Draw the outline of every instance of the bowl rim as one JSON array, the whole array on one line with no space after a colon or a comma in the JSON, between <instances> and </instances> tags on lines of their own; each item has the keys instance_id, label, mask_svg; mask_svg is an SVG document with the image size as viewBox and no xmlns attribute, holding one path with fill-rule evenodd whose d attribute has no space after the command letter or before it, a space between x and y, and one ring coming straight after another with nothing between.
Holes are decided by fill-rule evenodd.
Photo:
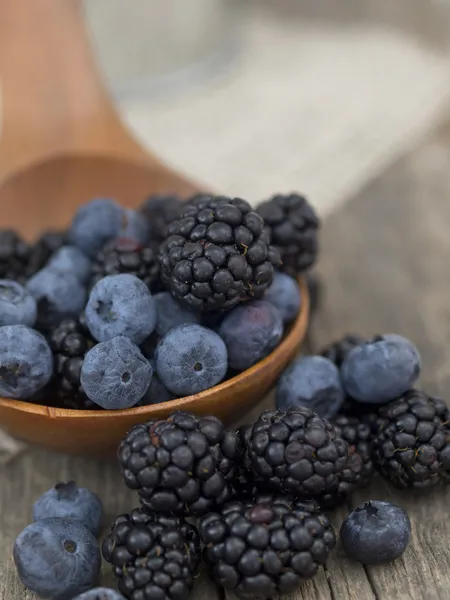
<instances>
[{"instance_id":1,"label":"bowl rim","mask_svg":"<svg viewBox=\"0 0 450 600\"><path fill-rule=\"evenodd\" d=\"M160 412L162 404L169 412L181 409L186 410L199 399L206 400L213 397L219 392L231 392L237 386L252 378L255 374L283 356L290 354L293 349L299 346L306 332L308 322L310 302L307 283L303 276L298 276L297 281L299 285L301 296L301 306L297 316L279 345L266 357L248 369L228 379L209 389L196 394L158 404L154 404L126 409L114 410L86 410L68 409L46 406L25 401L5 398L0 397L0 409L31 414L56 420L64 420L69 418L86 419L104 419L123 416L129 416L133 415L151 418L156 412Z\"/></svg>"}]
</instances>

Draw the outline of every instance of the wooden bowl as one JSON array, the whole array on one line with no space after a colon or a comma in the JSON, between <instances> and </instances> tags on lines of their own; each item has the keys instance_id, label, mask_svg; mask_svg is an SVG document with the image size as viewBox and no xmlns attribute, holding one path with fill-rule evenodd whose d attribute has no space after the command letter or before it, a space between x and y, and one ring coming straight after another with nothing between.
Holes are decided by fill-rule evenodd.
<instances>
[{"instance_id":1,"label":"wooden bowl","mask_svg":"<svg viewBox=\"0 0 450 600\"><path fill-rule=\"evenodd\" d=\"M166 418L173 410L184 410L200 415L215 415L229 423L243 416L264 397L296 354L305 335L308 323L309 307L308 289L304 279L299 278L302 301L301 310L279 346L266 358L242 373L208 390L198 394L159 404L123 410L111 410L95 411L59 409L16 400L0 399L0 425L14 437L54 450L74 454L83 454L99 457L106 457L114 454L120 441L133 425L153 418Z\"/></svg>"}]
</instances>

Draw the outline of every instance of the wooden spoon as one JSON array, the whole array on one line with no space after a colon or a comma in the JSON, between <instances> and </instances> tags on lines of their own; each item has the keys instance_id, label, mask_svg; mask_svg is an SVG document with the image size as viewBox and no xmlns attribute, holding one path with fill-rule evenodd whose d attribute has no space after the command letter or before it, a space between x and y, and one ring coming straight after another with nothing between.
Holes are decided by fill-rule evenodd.
<instances>
[{"instance_id":1,"label":"wooden spoon","mask_svg":"<svg viewBox=\"0 0 450 600\"><path fill-rule=\"evenodd\" d=\"M0 85L2 114L0 148L0 227L12 227L30 239L43 230L66 227L79 205L94 197L113 197L127 207L135 207L151 193L177 193L185 197L200 190L199 186L165 165L154 155L143 149L126 130L100 82L91 54L78 0L0 0ZM253 368L214 388L198 395L162 404L121 411L79 411L53 408L25 402L0 398L0 425L16 437L60 451L101 455L114 452L120 439L133 424L155 417L166 417L175 407L203 414L215 414L229 420L243 414L265 394L294 355L306 331L308 316L308 298L306 285L301 281L303 300L302 309L289 334L271 355Z\"/></svg>"}]
</instances>

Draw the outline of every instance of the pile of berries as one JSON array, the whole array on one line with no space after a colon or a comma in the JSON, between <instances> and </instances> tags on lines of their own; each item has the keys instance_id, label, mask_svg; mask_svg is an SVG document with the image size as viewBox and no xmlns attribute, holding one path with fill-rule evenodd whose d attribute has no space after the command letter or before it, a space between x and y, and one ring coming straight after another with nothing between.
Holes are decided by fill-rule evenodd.
<instances>
[{"instance_id":1,"label":"pile of berries","mask_svg":"<svg viewBox=\"0 0 450 600\"><path fill-rule=\"evenodd\" d=\"M124 409L161 402L201 392L250 367L272 352L282 339L287 326L297 317L302 300L295 276L311 268L317 256L319 220L309 202L299 195L275 196L253 210L244 199L199 194L184 201L174 196L152 196L137 210L124 209L111 199L94 199L78 209L67 231L46 233L34 244L28 244L14 231L0 229L0 397L50 404L62 408L91 410ZM310 278L312 292L316 280Z\"/></svg>"}]
</instances>

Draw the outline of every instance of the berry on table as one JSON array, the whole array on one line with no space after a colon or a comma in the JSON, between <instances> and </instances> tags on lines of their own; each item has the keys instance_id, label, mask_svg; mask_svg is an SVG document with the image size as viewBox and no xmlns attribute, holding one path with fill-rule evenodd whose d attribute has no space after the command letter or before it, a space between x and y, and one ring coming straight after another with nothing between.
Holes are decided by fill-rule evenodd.
<instances>
[{"instance_id":1,"label":"berry on table","mask_svg":"<svg viewBox=\"0 0 450 600\"><path fill-rule=\"evenodd\" d=\"M347 443L338 435L330 423L307 408L302 407L297 409L266 411L261 414L254 424L244 430L243 435L245 442L245 466L253 478L256 485L264 490L272 489L304 498L314 498L334 489L339 482L340 475L347 463L348 451Z\"/></svg>"},{"instance_id":2,"label":"berry on table","mask_svg":"<svg viewBox=\"0 0 450 600\"><path fill-rule=\"evenodd\" d=\"M100 280L91 291L85 312L86 323L93 337L98 341L103 342L117 336L128 336L135 344L140 344L154 331L156 324L156 310L154 300L145 283L133 275L125 274L107 276Z\"/></svg>"},{"instance_id":3,"label":"berry on table","mask_svg":"<svg viewBox=\"0 0 450 600\"><path fill-rule=\"evenodd\" d=\"M69 273L76 276L81 283L85 284L88 280L90 278L92 267L90 259L78 248L74 246L65 245L55 252L46 265L46 268L64 274Z\"/></svg>"},{"instance_id":4,"label":"berry on table","mask_svg":"<svg viewBox=\"0 0 450 600\"><path fill-rule=\"evenodd\" d=\"M361 457L363 464L359 485L364 486L368 484L374 473L374 467L372 458L373 446L373 433L372 429L373 423L373 416L361 416L360 418L353 416L349 416L338 414L331 422L339 434L348 444L350 452L356 453Z\"/></svg>"},{"instance_id":5,"label":"berry on table","mask_svg":"<svg viewBox=\"0 0 450 600\"><path fill-rule=\"evenodd\" d=\"M36 331L24 325L7 325L0 328L0 397L23 399L28 399L48 384L52 376L53 370L53 356L50 348L44 337Z\"/></svg>"},{"instance_id":6,"label":"berry on table","mask_svg":"<svg viewBox=\"0 0 450 600\"><path fill-rule=\"evenodd\" d=\"M191 591L201 558L199 537L196 529L184 520L173 516L159 515L140 509L135 509L129 514L120 515L113 524L109 534L103 543L103 555L107 562L111 563L120 590L127 598L145 600L185 600Z\"/></svg>"},{"instance_id":7,"label":"berry on table","mask_svg":"<svg viewBox=\"0 0 450 600\"><path fill-rule=\"evenodd\" d=\"M282 262L282 270L287 272L294 276L298 273L310 268L315 262L318 251L318 243L317 234L320 222L313 208L306 198L294 193L295 194L283 195L279 194L260 204L256 209L263 219L271 243L279 249Z\"/></svg>"},{"instance_id":8,"label":"berry on table","mask_svg":"<svg viewBox=\"0 0 450 600\"><path fill-rule=\"evenodd\" d=\"M215 417L199 417L183 412L175 412L166 420L155 420L133 426L119 446L118 457L124 480L128 487L137 491L141 500L151 511L198 516L229 500L233 492L233 483L236 467L241 456L240 440L235 432L226 430L220 420Z\"/></svg>"},{"instance_id":9,"label":"berry on table","mask_svg":"<svg viewBox=\"0 0 450 600\"><path fill-rule=\"evenodd\" d=\"M284 323L288 323L292 321L297 317L301 304L301 298L299 286L296 280L285 273L281 272L275 272L272 283L264 296L264 300L269 302L275 306L280 312Z\"/></svg>"},{"instance_id":10,"label":"berry on table","mask_svg":"<svg viewBox=\"0 0 450 600\"><path fill-rule=\"evenodd\" d=\"M343 469L339 474L337 483L332 488L314 498L322 508L330 509L335 508L347 502L357 488L362 487L363 483L364 464L361 456L351 448L348 454L346 463Z\"/></svg>"},{"instance_id":11,"label":"berry on table","mask_svg":"<svg viewBox=\"0 0 450 600\"><path fill-rule=\"evenodd\" d=\"M125 597L121 594L111 589L103 587L94 588L77 596L72 600L125 600Z\"/></svg>"},{"instance_id":12,"label":"berry on table","mask_svg":"<svg viewBox=\"0 0 450 600\"><path fill-rule=\"evenodd\" d=\"M161 292L153 296L156 304L157 321L156 324L156 331L158 335L163 336L172 329L180 325L187 324L200 324L201 320L201 315L198 313L192 312L175 300L169 292Z\"/></svg>"},{"instance_id":13,"label":"berry on table","mask_svg":"<svg viewBox=\"0 0 450 600\"><path fill-rule=\"evenodd\" d=\"M181 216L181 211L184 204L177 195L152 195L141 205L140 210L149 221L151 223L152 237L156 242L162 242L167 236L167 229L170 224Z\"/></svg>"},{"instance_id":14,"label":"berry on table","mask_svg":"<svg viewBox=\"0 0 450 600\"><path fill-rule=\"evenodd\" d=\"M358 335L352 334L346 334L345 336L323 348L319 354L330 360L339 368L340 368L345 359L350 352L354 348L363 344L368 340Z\"/></svg>"},{"instance_id":15,"label":"berry on table","mask_svg":"<svg viewBox=\"0 0 450 600\"><path fill-rule=\"evenodd\" d=\"M71 272L62 273L48 268L44 268L31 277L26 283L26 287L33 296L37 302L38 310L38 319L37 323L39 328L46 329L57 324L67 317L76 317L80 314L84 307L86 302L86 289L77 277Z\"/></svg>"},{"instance_id":16,"label":"berry on table","mask_svg":"<svg viewBox=\"0 0 450 600\"><path fill-rule=\"evenodd\" d=\"M396 487L401 489L410 488L429 488L442 482L446 483L450 473L450 429L448 419L448 409L442 400L433 398L418 390L410 390L400 398L382 407L379 411L378 431L373 441L373 457L376 468Z\"/></svg>"},{"instance_id":17,"label":"berry on table","mask_svg":"<svg viewBox=\"0 0 450 600\"><path fill-rule=\"evenodd\" d=\"M262 498L252 502L230 502L216 512L209 513L199 520L199 533L205 548L205 558L209 573L215 583L236 593L240 598L262 600L293 592L303 580L313 577L325 562L336 541L334 532L328 520L318 509L314 502L292 500L284 497Z\"/></svg>"},{"instance_id":18,"label":"berry on table","mask_svg":"<svg viewBox=\"0 0 450 600\"><path fill-rule=\"evenodd\" d=\"M256 300L236 307L227 314L220 325L219 334L227 346L229 366L236 371L243 371L249 368L264 358L280 343L283 333L283 323L280 312L273 304L262 300Z\"/></svg>"},{"instance_id":19,"label":"berry on table","mask_svg":"<svg viewBox=\"0 0 450 600\"><path fill-rule=\"evenodd\" d=\"M341 371L342 382L345 390L352 398L361 402L372 403L383 403L388 402L400 396L413 386L420 374L421 359L418 351L412 343L404 337L394 334L387 334L382 336L378 336L362 345L355 347L347 356L342 364Z\"/></svg>"},{"instance_id":20,"label":"berry on table","mask_svg":"<svg viewBox=\"0 0 450 600\"><path fill-rule=\"evenodd\" d=\"M155 356L157 373L163 383L171 392L179 397L198 393L214 386L222 381L226 374L228 366L227 359L227 350L224 342L216 333L202 326L194 324L185 324L170 330L162 339L157 346Z\"/></svg>"},{"instance_id":21,"label":"berry on table","mask_svg":"<svg viewBox=\"0 0 450 600\"><path fill-rule=\"evenodd\" d=\"M143 281L150 290L158 283L159 277L159 266L156 257L155 251L149 246L140 244L134 240L125 238L116 238L107 242L96 256L92 264L92 276L90 284L91 288L100 280L109 275L115 275L126 273L134 276Z\"/></svg>"},{"instance_id":22,"label":"berry on table","mask_svg":"<svg viewBox=\"0 0 450 600\"><path fill-rule=\"evenodd\" d=\"M20 579L25 586L39 595L50 600L66 600L93 587L97 582L100 573L101 561L99 547L97 541L91 532L83 525L76 521L59 518L50 518L38 521L28 526L20 533L15 542L13 552L13 557Z\"/></svg>"},{"instance_id":23,"label":"berry on table","mask_svg":"<svg viewBox=\"0 0 450 600\"><path fill-rule=\"evenodd\" d=\"M102 504L98 496L87 488L80 488L73 480L66 483L61 482L45 492L33 505L33 520L37 521L48 518L57 517L74 520L80 522L89 529L93 535L97 536L100 532L103 515L103 509Z\"/></svg>"},{"instance_id":24,"label":"berry on table","mask_svg":"<svg viewBox=\"0 0 450 600\"><path fill-rule=\"evenodd\" d=\"M54 375L52 383L52 394L55 394L58 405L64 408L73 409L93 409L99 407L88 398L84 392L80 379L82 366L85 355L96 343L85 326L81 319L66 319L50 331L47 338L54 355Z\"/></svg>"},{"instance_id":25,"label":"berry on table","mask_svg":"<svg viewBox=\"0 0 450 600\"><path fill-rule=\"evenodd\" d=\"M84 391L91 401L108 410L126 409L135 406L147 392L153 373L150 363L142 354L137 346L128 338L124 336L119 336L98 344L88 351L82 364L80 381Z\"/></svg>"},{"instance_id":26,"label":"berry on table","mask_svg":"<svg viewBox=\"0 0 450 600\"><path fill-rule=\"evenodd\" d=\"M69 237L70 243L78 247L80 250L93 258L109 240L118 236L122 228L124 216L124 209L112 199L104 198L99 198L91 201L80 207L74 217L69 232Z\"/></svg>"},{"instance_id":27,"label":"berry on table","mask_svg":"<svg viewBox=\"0 0 450 600\"><path fill-rule=\"evenodd\" d=\"M389 502L379 501L368 501L355 509L344 521L340 530L340 539L343 547L350 558L367 565L375 565L390 562L403 554L409 544L411 533L411 525L407 513L400 507Z\"/></svg>"},{"instance_id":28,"label":"berry on table","mask_svg":"<svg viewBox=\"0 0 450 600\"><path fill-rule=\"evenodd\" d=\"M35 300L28 290L18 283L11 280L4 279L0 281L0 326L21 324L26 326L33 327L36 321L37 315L37 305Z\"/></svg>"},{"instance_id":29,"label":"berry on table","mask_svg":"<svg viewBox=\"0 0 450 600\"><path fill-rule=\"evenodd\" d=\"M246 300L260 298L271 284L274 270L274 256L270 249L263 231L264 224L262 219L244 199L202 195L190 201L184 206L181 218L171 223L168 229L168 236L160 247L158 258L160 263L162 280L174 297L192 309L201 312L212 312L229 309Z\"/></svg>"},{"instance_id":30,"label":"berry on table","mask_svg":"<svg viewBox=\"0 0 450 600\"><path fill-rule=\"evenodd\" d=\"M284 372L278 382L276 396L276 405L278 409L285 410L292 408L307 407L322 417L330 419L338 412L344 401L345 395L342 387L338 369L331 361L321 356L307 356L296 359Z\"/></svg>"}]
</instances>

